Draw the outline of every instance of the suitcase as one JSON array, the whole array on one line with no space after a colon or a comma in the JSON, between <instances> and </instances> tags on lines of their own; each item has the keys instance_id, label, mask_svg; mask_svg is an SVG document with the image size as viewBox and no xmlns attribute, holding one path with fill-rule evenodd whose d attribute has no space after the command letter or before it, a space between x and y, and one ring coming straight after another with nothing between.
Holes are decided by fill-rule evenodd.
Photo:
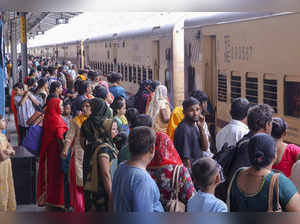
<instances>
[{"instance_id":1,"label":"suitcase","mask_svg":"<svg viewBox=\"0 0 300 224\"><path fill-rule=\"evenodd\" d=\"M14 183L16 198L17 205L28 204L35 204L36 202L35 198L36 190L36 158L34 157L15 157L11 158Z\"/></svg>"}]
</instances>

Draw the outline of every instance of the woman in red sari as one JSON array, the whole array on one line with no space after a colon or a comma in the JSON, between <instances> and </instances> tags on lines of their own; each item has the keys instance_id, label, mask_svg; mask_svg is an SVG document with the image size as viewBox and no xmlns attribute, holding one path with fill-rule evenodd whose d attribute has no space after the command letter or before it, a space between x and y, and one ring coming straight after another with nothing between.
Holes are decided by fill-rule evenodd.
<instances>
[{"instance_id":1,"label":"woman in red sari","mask_svg":"<svg viewBox=\"0 0 300 224\"><path fill-rule=\"evenodd\" d=\"M151 162L148 166L147 169L150 174L157 184L161 194L160 200L164 208L167 209L166 205L171 198L171 193L175 191L172 187L172 179L174 170L176 166L179 166L179 187L180 185L179 194L179 200L186 205L188 201L196 192L190 175L188 169L184 166L180 157L170 138L167 134L160 132L156 132L155 155Z\"/></svg>"},{"instance_id":2,"label":"woman in red sari","mask_svg":"<svg viewBox=\"0 0 300 224\"><path fill-rule=\"evenodd\" d=\"M41 146L37 188L37 204L40 206L47 206L48 210L64 209L64 174L61 168L61 162L60 155L63 147L63 143L64 135L68 129L66 124L64 120L62 119L61 114L63 110L62 107L62 101L58 98L52 98L48 101L43 124L43 133Z\"/></svg>"}]
</instances>

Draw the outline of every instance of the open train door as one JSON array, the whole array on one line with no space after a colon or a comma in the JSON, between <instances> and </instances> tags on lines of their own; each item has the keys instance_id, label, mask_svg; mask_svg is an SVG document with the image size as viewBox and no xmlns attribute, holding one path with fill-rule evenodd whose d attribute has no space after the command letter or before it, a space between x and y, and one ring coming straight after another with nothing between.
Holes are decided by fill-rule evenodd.
<instances>
[{"instance_id":1,"label":"open train door","mask_svg":"<svg viewBox=\"0 0 300 224\"><path fill-rule=\"evenodd\" d=\"M159 76L160 62L160 45L159 40L154 40L152 43L152 58L153 74L153 79L155 80L159 80Z\"/></svg>"},{"instance_id":2,"label":"open train door","mask_svg":"<svg viewBox=\"0 0 300 224\"><path fill-rule=\"evenodd\" d=\"M203 52L205 60L204 71L205 77L205 81L204 90L207 94L209 99L208 105L208 109L209 115L205 117L213 140L213 144L215 141L215 134L216 136L215 127L215 119L217 100L217 76L216 45L216 36L212 35L214 36L204 36L203 41ZM214 151L214 143L212 146L212 151Z\"/></svg>"}]
</instances>

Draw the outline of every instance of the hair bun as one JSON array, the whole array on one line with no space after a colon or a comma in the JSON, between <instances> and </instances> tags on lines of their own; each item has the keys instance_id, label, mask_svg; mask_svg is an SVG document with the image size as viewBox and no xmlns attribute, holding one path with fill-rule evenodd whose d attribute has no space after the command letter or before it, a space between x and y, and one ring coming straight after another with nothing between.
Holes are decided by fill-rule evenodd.
<instances>
[{"instance_id":1,"label":"hair bun","mask_svg":"<svg viewBox=\"0 0 300 224\"><path fill-rule=\"evenodd\" d=\"M264 157L264 153L262 151L258 151L256 152L255 153L255 162L257 163L261 163L263 161Z\"/></svg>"}]
</instances>

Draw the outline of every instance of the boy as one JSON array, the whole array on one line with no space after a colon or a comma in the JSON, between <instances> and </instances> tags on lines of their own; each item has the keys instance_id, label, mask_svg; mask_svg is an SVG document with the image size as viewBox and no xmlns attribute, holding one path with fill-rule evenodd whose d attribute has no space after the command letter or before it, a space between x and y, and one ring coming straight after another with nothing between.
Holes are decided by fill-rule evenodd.
<instances>
[{"instance_id":1,"label":"boy","mask_svg":"<svg viewBox=\"0 0 300 224\"><path fill-rule=\"evenodd\" d=\"M215 189L218 184L222 182L222 176L220 168L216 161L208 157L200 159L193 164L192 168L192 172L194 177L194 181L195 185L201 189L188 201L187 208L187 212L228 212L226 204L222 201L214 196L215 192Z\"/></svg>"}]
</instances>

